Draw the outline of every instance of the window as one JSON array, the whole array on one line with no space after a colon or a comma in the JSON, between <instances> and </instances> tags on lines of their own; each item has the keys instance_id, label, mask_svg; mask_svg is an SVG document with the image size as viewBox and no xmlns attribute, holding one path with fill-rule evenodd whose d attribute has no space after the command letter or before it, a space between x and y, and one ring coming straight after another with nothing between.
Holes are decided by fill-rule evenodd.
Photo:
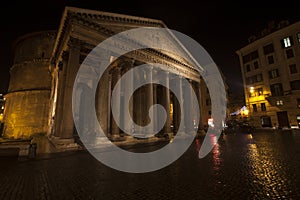
<instances>
[{"instance_id":1,"label":"window","mask_svg":"<svg viewBox=\"0 0 300 200\"><path fill-rule=\"evenodd\" d=\"M250 87L249 93L249 97L252 97L259 96L263 95L263 89L261 88L254 89L254 87Z\"/></svg>"},{"instance_id":2,"label":"window","mask_svg":"<svg viewBox=\"0 0 300 200\"><path fill-rule=\"evenodd\" d=\"M258 58L258 51L256 51L258 50L254 51L242 57L243 63L244 64L249 62L253 60Z\"/></svg>"},{"instance_id":3,"label":"window","mask_svg":"<svg viewBox=\"0 0 300 200\"><path fill-rule=\"evenodd\" d=\"M257 112L257 105L256 104L252 104L253 112Z\"/></svg>"},{"instance_id":4,"label":"window","mask_svg":"<svg viewBox=\"0 0 300 200\"><path fill-rule=\"evenodd\" d=\"M300 98L298 98L297 101L297 107L300 108Z\"/></svg>"},{"instance_id":5,"label":"window","mask_svg":"<svg viewBox=\"0 0 300 200\"><path fill-rule=\"evenodd\" d=\"M246 78L246 82L248 85L259 82L263 81L263 79L262 74L259 74L249 77Z\"/></svg>"},{"instance_id":6,"label":"window","mask_svg":"<svg viewBox=\"0 0 300 200\"><path fill-rule=\"evenodd\" d=\"M257 90L258 96L259 96L263 95L263 91L262 88L258 88Z\"/></svg>"},{"instance_id":7,"label":"window","mask_svg":"<svg viewBox=\"0 0 300 200\"><path fill-rule=\"evenodd\" d=\"M298 42L300 45L300 31L299 33L297 33Z\"/></svg>"},{"instance_id":8,"label":"window","mask_svg":"<svg viewBox=\"0 0 300 200\"><path fill-rule=\"evenodd\" d=\"M266 111L266 107L265 103L261 103L261 111Z\"/></svg>"},{"instance_id":9,"label":"window","mask_svg":"<svg viewBox=\"0 0 300 200\"><path fill-rule=\"evenodd\" d=\"M250 65L248 63L246 66L246 70L247 72L251 71Z\"/></svg>"},{"instance_id":10,"label":"window","mask_svg":"<svg viewBox=\"0 0 300 200\"><path fill-rule=\"evenodd\" d=\"M263 80L262 75L263 74L257 74L256 77L256 82L261 82Z\"/></svg>"},{"instance_id":11,"label":"window","mask_svg":"<svg viewBox=\"0 0 300 200\"><path fill-rule=\"evenodd\" d=\"M272 79L279 77L279 73L278 69L274 69L274 70L269 71L269 78Z\"/></svg>"},{"instance_id":12,"label":"window","mask_svg":"<svg viewBox=\"0 0 300 200\"><path fill-rule=\"evenodd\" d=\"M283 101L281 100L277 100L276 103L277 106L283 105Z\"/></svg>"},{"instance_id":13,"label":"window","mask_svg":"<svg viewBox=\"0 0 300 200\"><path fill-rule=\"evenodd\" d=\"M291 64L293 65L289 65L289 69L291 74L297 73L297 68L296 64Z\"/></svg>"},{"instance_id":14,"label":"window","mask_svg":"<svg viewBox=\"0 0 300 200\"><path fill-rule=\"evenodd\" d=\"M271 90L272 96L282 96L283 94L282 84L280 83L276 83L278 84L274 84L270 86Z\"/></svg>"},{"instance_id":15,"label":"window","mask_svg":"<svg viewBox=\"0 0 300 200\"><path fill-rule=\"evenodd\" d=\"M274 52L274 47L272 43L271 44L264 46L263 49L265 55L269 54Z\"/></svg>"},{"instance_id":16,"label":"window","mask_svg":"<svg viewBox=\"0 0 300 200\"><path fill-rule=\"evenodd\" d=\"M293 41L292 36L287 36L289 37L284 38L281 40L281 44L283 48L291 47L293 45Z\"/></svg>"},{"instance_id":17,"label":"window","mask_svg":"<svg viewBox=\"0 0 300 200\"><path fill-rule=\"evenodd\" d=\"M253 83L252 81L252 77L247 77L246 80L246 84L249 85Z\"/></svg>"},{"instance_id":18,"label":"window","mask_svg":"<svg viewBox=\"0 0 300 200\"><path fill-rule=\"evenodd\" d=\"M268 63L269 64L273 64L274 62L274 57L272 55L267 57Z\"/></svg>"},{"instance_id":19,"label":"window","mask_svg":"<svg viewBox=\"0 0 300 200\"><path fill-rule=\"evenodd\" d=\"M259 66L258 61L254 61L253 63L254 69L258 69Z\"/></svg>"},{"instance_id":20,"label":"window","mask_svg":"<svg viewBox=\"0 0 300 200\"><path fill-rule=\"evenodd\" d=\"M292 81L290 82L291 90L300 90L300 80L294 80L296 81Z\"/></svg>"},{"instance_id":21,"label":"window","mask_svg":"<svg viewBox=\"0 0 300 200\"><path fill-rule=\"evenodd\" d=\"M294 57L293 49L290 49L286 50L286 55L288 59Z\"/></svg>"}]
</instances>

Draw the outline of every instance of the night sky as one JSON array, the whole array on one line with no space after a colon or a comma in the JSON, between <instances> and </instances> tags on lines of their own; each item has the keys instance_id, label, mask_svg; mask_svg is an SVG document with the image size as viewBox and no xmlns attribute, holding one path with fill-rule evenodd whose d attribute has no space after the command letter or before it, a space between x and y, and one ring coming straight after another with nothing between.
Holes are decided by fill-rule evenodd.
<instances>
[{"instance_id":1,"label":"night sky","mask_svg":"<svg viewBox=\"0 0 300 200\"><path fill-rule=\"evenodd\" d=\"M1 4L1 39L0 54L1 58L0 75L0 92L6 93L9 81L9 69L12 64L12 45L16 38L32 31L49 30L57 30L60 21L61 15L65 6L71 6L138 16L163 20L169 28L179 31L193 38L197 41L205 48L222 71L226 78L227 83L233 92L240 94L242 93L242 82L238 58L235 51L246 45L249 36L258 33L267 26L268 22L273 20L278 21L287 19L293 22L300 20L299 7L298 3L293 3L293 1L243 1L231 2L223 1L219 2L211 1L199 1L183 0L185 1L141 0L79 0L73 1L69 0L41 0L37 1L21 0L17 1L11 0Z\"/></svg>"}]
</instances>

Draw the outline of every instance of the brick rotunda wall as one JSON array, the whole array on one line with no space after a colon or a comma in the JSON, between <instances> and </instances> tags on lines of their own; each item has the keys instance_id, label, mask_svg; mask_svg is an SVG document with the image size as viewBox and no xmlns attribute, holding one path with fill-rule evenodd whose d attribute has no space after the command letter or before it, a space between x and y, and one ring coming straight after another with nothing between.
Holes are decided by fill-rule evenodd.
<instances>
[{"instance_id":1,"label":"brick rotunda wall","mask_svg":"<svg viewBox=\"0 0 300 200\"><path fill-rule=\"evenodd\" d=\"M39 32L26 35L19 39L15 44L13 65L10 70L10 80L8 92L6 96L6 103L4 119L4 136L11 138L27 138L34 134L39 133L45 134L47 131L47 126L49 107L49 103L51 83L51 76L49 71L50 59L55 40L56 33L53 31L48 31L46 32Z\"/></svg>"}]
</instances>

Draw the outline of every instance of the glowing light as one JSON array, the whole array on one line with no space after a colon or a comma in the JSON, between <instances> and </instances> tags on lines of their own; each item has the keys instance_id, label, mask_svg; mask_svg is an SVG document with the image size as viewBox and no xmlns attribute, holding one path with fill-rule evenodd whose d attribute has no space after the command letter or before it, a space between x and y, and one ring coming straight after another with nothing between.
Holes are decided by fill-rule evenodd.
<instances>
[{"instance_id":1,"label":"glowing light","mask_svg":"<svg viewBox=\"0 0 300 200\"><path fill-rule=\"evenodd\" d=\"M214 127L213 118L209 118L208 121L208 125L212 127Z\"/></svg>"},{"instance_id":2,"label":"glowing light","mask_svg":"<svg viewBox=\"0 0 300 200\"><path fill-rule=\"evenodd\" d=\"M243 110L243 114L246 115L250 114L249 113L249 111L250 110L247 109Z\"/></svg>"},{"instance_id":3,"label":"glowing light","mask_svg":"<svg viewBox=\"0 0 300 200\"><path fill-rule=\"evenodd\" d=\"M252 85L250 88L250 92L251 94L254 93L254 87Z\"/></svg>"}]
</instances>

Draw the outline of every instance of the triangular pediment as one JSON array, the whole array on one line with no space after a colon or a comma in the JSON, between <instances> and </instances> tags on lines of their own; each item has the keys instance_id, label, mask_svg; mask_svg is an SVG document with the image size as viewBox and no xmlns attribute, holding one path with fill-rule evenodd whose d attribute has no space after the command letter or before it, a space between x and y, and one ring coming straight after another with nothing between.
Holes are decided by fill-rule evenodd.
<instances>
[{"instance_id":1,"label":"triangular pediment","mask_svg":"<svg viewBox=\"0 0 300 200\"><path fill-rule=\"evenodd\" d=\"M62 17L54 50L55 51L53 55L57 58L59 53L66 47L65 35L71 35L76 38L84 38L90 40L84 40L93 44L98 44L100 40L101 35L106 38L114 35L123 31L135 28L146 27L150 27L167 28L167 26L160 20L146 18L127 15L86 9L71 7L66 7ZM188 61L183 58L188 58L189 56L185 49L179 41L171 33L167 31L158 35L159 40L169 41L167 44L167 49L170 49L170 52L164 51L162 57L165 55L186 65L192 66L190 60ZM180 57L174 54L173 54L171 50L174 52L180 52ZM68 27L71 24L75 25L73 27L68 29ZM145 41L148 37L152 42L151 36L145 37ZM92 34L96 37L91 37ZM93 41L99 41L94 43Z\"/></svg>"},{"instance_id":2,"label":"triangular pediment","mask_svg":"<svg viewBox=\"0 0 300 200\"><path fill-rule=\"evenodd\" d=\"M166 28L166 25L162 22L164 21L154 19L139 17L128 15L99 11L86 9L71 7L66 7L65 14L66 12L67 17L70 16L75 16L79 20L85 20L90 21L101 26L106 27L110 30L116 33L127 30L132 28L145 27L159 27Z\"/></svg>"}]
</instances>

